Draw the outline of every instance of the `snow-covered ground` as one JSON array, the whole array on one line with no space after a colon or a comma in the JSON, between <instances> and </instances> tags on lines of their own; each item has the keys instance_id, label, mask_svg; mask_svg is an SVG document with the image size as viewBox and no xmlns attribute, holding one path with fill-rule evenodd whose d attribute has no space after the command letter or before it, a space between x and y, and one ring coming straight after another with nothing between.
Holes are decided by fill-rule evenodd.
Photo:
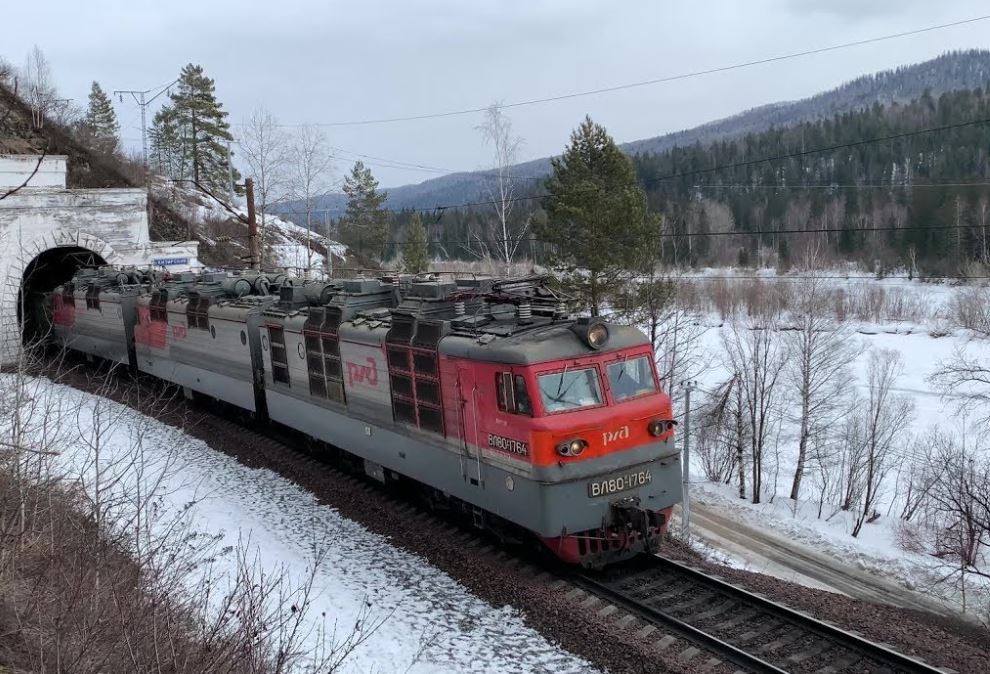
<instances>
[{"instance_id":1,"label":"snow-covered ground","mask_svg":"<svg viewBox=\"0 0 990 674\"><path fill-rule=\"evenodd\" d=\"M233 573L238 557L254 559L271 573L285 572L292 586L303 586L317 560L306 626L310 648L316 646L321 628L346 633L358 619L382 625L350 655L340 672L594 672L592 666L559 648L525 625L517 610L487 604L421 558L391 546L387 540L340 516L333 508L318 504L312 495L269 471L246 467L180 431L106 399L39 379L29 381L30 399L56 411L29 424L39 443L57 417L61 435L45 438L61 450L55 465L71 479L80 479L91 492L97 463L102 467L104 486L111 491L132 490L139 483L154 504L151 526L163 533L168 528L189 529L197 534L189 540L213 541L211 549L223 550L217 559L218 570ZM13 375L0 375L0 390L11 387ZM0 424L0 433L9 430L9 417ZM120 516L129 516L128 505L122 504ZM198 587L195 574L190 579L190 590Z\"/></svg>"},{"instance_id":2,"label":"snow-covered ground","mask_svg":"<svg viewBox=\"0 0 990 674\"><path fill-rule=\"evenodd\" d=\"M920 460L914 443L935 427L968 439L974 451L988 451L984 430L976 426L977 412L960 412L962 397L957 393L946 396L937 391L929 379L940 363L951 359L960 348L974 354L990 354L990 341L952 324L948 307L955 295L966 290L957 286L910 281L905 278L875 280L837 275L828 282L857 296L880 291L894 293L873 320L850 316L845 323L864 350L850 370L849 384L865 397L868 393L866 374L871 352L882 348L898 352L904 367L893 388L894 393L910 400L914 408L895 446L893 466L884 481L878 507L881 518L865 525L859 536L854 539L852 514L826 502L820 512L813 479L806 481L803 490L805 500L795 503L788 498L796 459L796 420L798 411L792 393L781 396L789 408L769 444L771 456L765 458L767 472L763 503L755 505L739 498L736 486L707 482L700 458L695 453L692 463L692 488L697 498L729 516L843 560L856 567L916 590L931 591L938 578L947 574L946 564L927 554L905 550L902 544L912 525L905 525L899 518L903 495L903 479L913 464ZM745 322L745 317L735 318L710 309L696 315L698 365L695 372L701 392L692 404L696 409L728 375L723 339L730 336L732 321ZM959 587L933 590L953 605L962 601ZM732 271L708 270L695 276L713 278L736 276ZM729 556L728 563L742 567L746 564ZM967 582L979 587L980 581L971 576ZM842 419L834 420L837 431ZM911 314L906 319L897 313Z\"/></svg>"}]
</instances>

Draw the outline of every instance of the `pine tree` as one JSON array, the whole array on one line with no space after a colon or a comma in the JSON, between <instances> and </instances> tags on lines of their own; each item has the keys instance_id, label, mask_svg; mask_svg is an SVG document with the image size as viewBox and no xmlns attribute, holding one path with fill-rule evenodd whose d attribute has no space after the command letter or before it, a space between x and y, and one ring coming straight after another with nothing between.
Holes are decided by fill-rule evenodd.
<instances>
[{"instance_id":1,"label":"pine tree","mask_svg":"<svg viewBox=\"0 0 990 674\"><path fill-rule=\"evenodd\" d=\"M624 275L653 261L656 251L657 220L647 209L645 195L639 185L631 162L619 149L603 127L586 117L578 129L571 133L571 141L562 156L551 161L552 173L546 184L548 195L543 201L548 220L537 227L537 236L552 245L551 264L557 272L563 287L578 296L594 315L598 315L608 295L618 288Z\"/></svg>"},{"instance_id":2,"label":"pine tree","mask_svg":"<svg viewBox=\"0 0 990 674\"><path fill-rule=\"evenodd\" d=\"M350 175L345 178L343 190L348 199L345 215L341 223L341 232L343 240L350 248L364 255L369 255L374 259L383 260L389 232L388 213L381 207L387 197L387 193L378 191L378 182L363 162L357 161L353 167Z\"/></svg>"},{"instance_id":3,"label":"pine tree","mask_svg":"<svg viewBox=\"0 0 990 674\"><path fill-rule=\"evenodd\" d=\"M92 145L98 150L107 154L115 154L119 149L119 124L111 100L96 81L93 81L89 97L89 101L83 124Z\"/></svg>"},{"instance_id":4,"label":"pine tree","mask_svg":"<svg viewBox=\"0 0 990 674\"><path fill-rule=\"evenodd\" d=\"M214 80L205 75L201 66L189 64L182 69L176 91L170 95L171 102L156 114L152 131L152 155L172 179L190 179L217 193L226 193L229 182L227 142L233 140L227 120L228 113L222 109L222 104L216 100ZM240 180L239 173L234 169L234 181Z\"/></svg>"},{"instance_id":5,"label":"pine tree","mask_svg":"<svg viewBox=\"0 0 990 674\"><path fill-rule=\"evenodd\" d=\"M151 148L149 162L160 174L175 179L183 179L186 175L185 171L184 148L182 134L174 108L166 105L155 114L150 134Z\"/></svg>"},{"instance_id":6,"label":"pine tree","mask_svg":"<svg viewBox=\"0 0 990 674\"><path fill-rule=\"evenodd\" d=\"M427 240L427 233L419 213L415 212L412 216L407 231L407 239L405 248L403 252L404 268L408 273L419 274L428 271L429 263Z\"/></svg>"}]
</instances>

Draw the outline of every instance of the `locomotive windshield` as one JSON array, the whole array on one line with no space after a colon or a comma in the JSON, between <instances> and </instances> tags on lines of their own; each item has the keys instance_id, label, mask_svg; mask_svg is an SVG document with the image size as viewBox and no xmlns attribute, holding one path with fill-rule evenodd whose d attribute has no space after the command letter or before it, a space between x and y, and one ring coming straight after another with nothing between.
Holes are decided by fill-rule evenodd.
<instances>
[{"instance_id":1,"label":"locomotive windshield","mask_svg":"<svg viewBox=\"0 0 990 674\"><path fill-rule=\"evenodd\" d=\"M617 402L647 394L656 392L657 388L652 369L646 355L622 360L607 365L607 371L613 398Z\"/></svg>"},{"instance_id":2,"label":"locomotive windshield","mask_svg":"<svg viewBox=\"0 0 990 674\"><path fill-rule=\"evenodd\" d=\"M602 404L603 400L598 378L597 368L587 368L570 370L540 375L538 379L540 392L544 408L547 413L568 411Z\"/></svg>"}]
</instances>

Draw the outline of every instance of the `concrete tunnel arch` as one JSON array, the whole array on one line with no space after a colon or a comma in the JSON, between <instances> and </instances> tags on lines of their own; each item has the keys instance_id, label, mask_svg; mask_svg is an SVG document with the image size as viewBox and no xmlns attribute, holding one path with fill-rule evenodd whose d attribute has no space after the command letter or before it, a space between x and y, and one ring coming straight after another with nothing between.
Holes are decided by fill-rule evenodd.
<instances>
[{"instance_id":1,"label":"concrete tunnel arch","mask_svg":"<svg viewBox=\"0 0 990 674\"><path fill-rule=\"evenodd\" d=\"M28 245L23 247L8 271L8 277L0 303L0 315L16 317L16 329L19 336L18 344L9 346L17 348L38 338L47 332L50 320L44 300L45 295L61 284L71 279L77 270L85 267L116 263L118 255L108 243L98 237L77 230L61 229L50 232Z\"/></svg>"}]
</instances>

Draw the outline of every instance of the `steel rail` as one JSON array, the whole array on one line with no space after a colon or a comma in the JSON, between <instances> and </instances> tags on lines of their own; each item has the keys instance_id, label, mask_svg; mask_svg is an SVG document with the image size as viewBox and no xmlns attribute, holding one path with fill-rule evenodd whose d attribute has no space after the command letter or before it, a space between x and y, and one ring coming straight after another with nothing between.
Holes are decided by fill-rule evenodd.
<instances>
[{"instance_id":1,"label":"steel rail","mask_svg":"<svg viewBox=\"0 0 990 674\"><path fill-rule=\"evenodd\" d=\"M659 625L668 631L675 632L687 640L698 645L720 658L737 666L758 674L788 674L787 672L756 656L664 612L644 604L633 597L586 573L578 573L570 578L572 583L608 600L632 614L637 615L651 623Z\"/></svg>"},{"instance_id":2,"label":"steel rail","mask_svg":"<svg viewBox=\"0 0 990 674\"><path fill-rule=\"evenodd\" d=\"M943 674L943 670L836 626L823 621L762 596L665 557L656 555L652 557L656 566L673 569L699 583L715 589L724 594L798 626L812 633L827 639L880 664L908 674Z\"/></svg>"},{"instance_id":3,"label":"steel rail","mask_svg":"<svg viewBox=\"0 0 990 674\"><path fill-rule=\"evenodd\" d=\"M674 584L678 574L689 583L706 588L745 607L750 608L795 627L813 636L850 653L860 660L864 659L890 671L907 674L944 674L945 670L933 666L880 644L717 578L668 558L657 555L642 555L639 561L646 562L647 567L639 567L638 571L648 570L668 571L666 578ZM649 597L639 598L620 588L621 583L631 576L619 576L614 579L603 579L587 573L577 573L571 579L576 585L615 604L650 623L656 624L676 633L727 661L752 672L771 672L778 673L787 671L748 651L720 638L712 631L707 631L692 624L690 617L678 618L648 603ZM669 592L671 584L663 587Z\"/></svg>"}]
</instances>

